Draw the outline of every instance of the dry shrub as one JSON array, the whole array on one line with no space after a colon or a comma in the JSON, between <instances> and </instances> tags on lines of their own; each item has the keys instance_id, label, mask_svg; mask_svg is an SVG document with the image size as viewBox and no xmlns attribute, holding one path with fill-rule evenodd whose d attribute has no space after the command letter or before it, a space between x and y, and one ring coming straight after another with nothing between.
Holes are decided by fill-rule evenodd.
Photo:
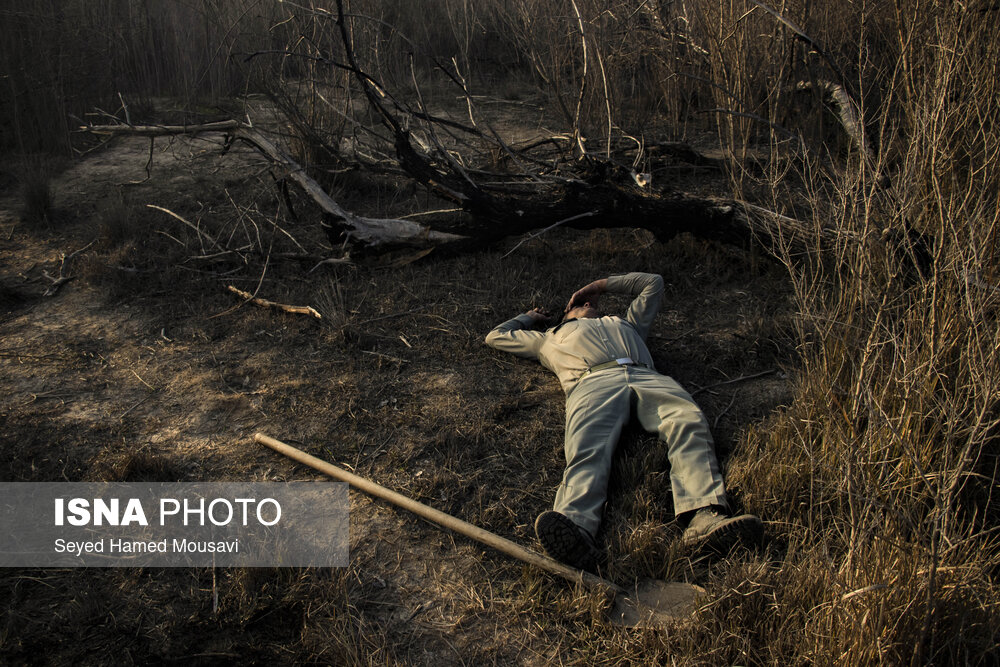
<instances>
[{"instance_id":1,"label":"dry shrub","mask_svg":"<svg viewBox=\"0 0 1000 667\"><path fill-rule=\"evenodd\" d=\"M348 324L350 317L346 304L340 278L333 278L317 291L317 306L323 317L323 323L332 329L337 336L342 335L344 329Z\"/></svg>"},{"instance_id":2,"label":"dry shrub","mask_svg":"<svg viewBox=\"0 0 1000 667\"><path fill-rule=\"evenodd\" d=\"M102 247L110 250L140 239L143 232L139 215L139 208L133 197L120 190L116 196L111 197L101 205L97 214L98 221L99 239Z\"/></svg>"},{"instance_id":3,"label":"dry shrub","mask_svg":"<svg viewBox=\"0 0 1000 667\"><path fill-rule=\"evenodd\" d=\"M959 7L915 2L896 27L902 50L897 78L887 82L881 119L881 150L868 160L856 159L836 168L807 159L799 175L810 187L810 205L817 227L839 229L842 239L830 252L784 258L796 287L803 366L794 404L752 433L732 464L731 481L748 504L774 523L774 534L788 548L779 566L767 573L775 599L791 601L800 640L781 662L840 661L848 663L977 663L988 660L997 643L996 571L1000 558L995 530L1000 513L996 500L996 445L1000 427L1000 337L995 321L998 305L996 235L1000 228L996 158L998 137L997 79L1000 74L1000 39L976 14ZM746 614L757 603L741 593L726 614ZM815 583L786 599L798 577ZM782 199L783 187L773 182L774 200Z\"/></svg>"}]
</instances>

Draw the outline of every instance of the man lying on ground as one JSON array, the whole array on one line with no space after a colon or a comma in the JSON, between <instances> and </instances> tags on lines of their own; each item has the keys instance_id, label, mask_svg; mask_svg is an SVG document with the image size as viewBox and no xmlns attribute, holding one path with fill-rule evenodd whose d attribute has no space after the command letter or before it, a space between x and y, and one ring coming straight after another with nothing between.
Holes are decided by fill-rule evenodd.
<instances>
[{"instance_id":1,"label":"man lying on ground","mask_svg":"<svg viewBox=\"0 0 1000 667\"><path fill-rule=\"evenodd\" d=\"M633 273L594 281L573 294L558 325L537 331L553 322L549 314L536 308L499 325L486 336L486 343L496 349L538 361L556 374L566 395L565 455L567 464L552 509L537 516L534 529L545 551L557 560L582 569L595 570L602 555L595 542L606 497L614 450L624 425L634 413L645 430L657 434L667 447L675 515L688 522L681 540L691 549L726 553L739 544L752 545L760 542L764 532L760 519L752 515L730 516L724 485L706 418L690 396L675 380L656 371L645 340L664 295L663 279L655 274ZM634 297L624 318L599 314L596 303L604 292L627 294Z\"/></svg>"}]
</instances>

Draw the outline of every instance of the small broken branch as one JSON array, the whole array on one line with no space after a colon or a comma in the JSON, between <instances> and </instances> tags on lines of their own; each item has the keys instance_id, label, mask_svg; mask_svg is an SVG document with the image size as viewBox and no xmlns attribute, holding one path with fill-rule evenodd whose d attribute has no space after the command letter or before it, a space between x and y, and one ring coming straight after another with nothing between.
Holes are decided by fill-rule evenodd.
<instances>
[{"instance_id":1,"label":"small broken branch","mask_svg":"<svg viewBox=\"0 0 1000 667\"><path fill-rule=\"evenodd\" d=\"M155 143L155 136L149 136L149 149L147 161L144 169L146 174L145 178L141 180L133 180L126 183L129 185L140 185L146 182L151 178Z\"/></svg>"},{"instance_id":2,"label":"small broken branch","mask_svg":"<svg viewBox=\"0 0 1000 667\"><path fill-rule=\"evenodd\" d=\"M227 132L238 129L245 124L235 120L229 120L195 125L134 125L126 124L104 125L89 125L81 127L80 131L106 136L127 135L152 137L174 135L191 135L208 132Z\"/></svg>"},{"instance_id":3,"label":"small broken branch","mask_svg":"<svg viewBox=\"0 0 1000 667\"><path fill-rule=\"evenodd\" d=\"M52 277L47 271L43 270L41 275L52 283L50 287L44 292L44 296L54 296L62 286L71 281L76 277L74 276L64 276L60 274L59 277Z\"/></svg>"},{"instance_id":4,"label":"small broken branch","mask_svg":"<svg viewBox=\"0 0 1000 667\"><path fill-rule=\"evenodd\" d=\"M54 277L44 270L41 275L52 283L48 289L44 292L44 296L54 296L61 288L65 284L75 279L75 276L70 276L66 275L66 271L69 261L95 244L97 239L93 239L90 243L68 255L62 254L58 275Z\"/></svg>"},{"instance_id":5,"label":"small broken branch","mask_svg":"<svg viewBox=\"0 0 1000 667\"><path fill-rule=\"evenodd\" d=\"M283 304L256 297L249 293L228 284L227 289L249 302L262 307L266 307L275 308L289 313L309 315L319 320L322 320L322 315L310 306L295 306Z\"/></svg>"},{"instance_id":6,"label":"small broken branch","mask_svg":"<svg viewBox=\"0 0 1000 667\"><path fill-rule=\"evenodd\" d=\"M353 263L346 257L337 258L332 258L322 259L311 268L307 273L312 273L322 266L335 265L350 265Z\"/></svg>"}]
</instances>

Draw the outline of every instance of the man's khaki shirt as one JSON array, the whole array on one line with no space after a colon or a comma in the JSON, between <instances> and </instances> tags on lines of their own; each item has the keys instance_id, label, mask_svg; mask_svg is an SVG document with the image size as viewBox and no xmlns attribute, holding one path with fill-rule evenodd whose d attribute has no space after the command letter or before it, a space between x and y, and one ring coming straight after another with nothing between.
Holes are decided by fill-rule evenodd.
<instances>
[{"instance_id":1,"label":"man's khaki shirt","mask_svg":"<svg viewBox=\"0 0 1000 667\"><path fill-rule=\"evenodd\" d=\"M566 394L570 394L587 370L600 364L627 357L652 369L654 365L645 340L662 301L664 290L662 277L656 274L630 273L608 278L606 292L628 294L635 297L629 307L625 318L609 316L568 320L543 332L530 329L535 322L525 313L496 327L486 336L486 343L496 349L538 361L556 374Z\"/></svg>"}]
</instances>

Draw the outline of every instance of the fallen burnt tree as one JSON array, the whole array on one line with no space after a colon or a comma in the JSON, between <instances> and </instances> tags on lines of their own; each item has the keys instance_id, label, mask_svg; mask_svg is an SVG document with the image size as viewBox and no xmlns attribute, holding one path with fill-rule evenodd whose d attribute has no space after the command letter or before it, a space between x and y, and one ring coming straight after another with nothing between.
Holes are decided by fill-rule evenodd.
<instances>
[{"instance_id":1,"label":"fallen burnt tree","mask_svg":"<svg viewBox=\"0 0 1000 667\"><path fill-rule=\"evenodd\" d=\"M337 14L309 9L338 35L343 63L326 52L263 52L250 55L248 60L271 53L303 60L314 66L342 73L341 99L314 96L353 127L351 136L326 134L292 101L281 99L281 90L271 95L297 137L324 160L292 158L292 152L258 127L236 120L188 126L95 125L83 129L94 133L148 136L223 132L226 147L238 140L249 144L270 160L277 181L296 185L322 212L324 229L334 246L379 253L404 246L460 252L493 244L505 238L560 226L586 229L615 227L644 228L663 241L680 233L743 246L759 243L767 248L812 247L842 234L832 229L817 233L816 227L736 199L696 197L664 185L671 169L723 169L723 161L706 157L685 144L663 142L651 144L624 134L614 138L609 131L600 151L588 151L579 127L563 135L542 135L516 144L505 140L487 123L476 122L473 99L457 67L435 62L467 106L467 121L428 108L413 70L413 102L398 99L359 63L342 1L337 3ZM411 179L454 207L447 215L409 211L405 217L420 213L421 222L402 218L375 218L355 214L336 199L327 183L331 172L353 171ZM359 91L368 114L340 110L336 104L349 110ZM299 84L282 80L285 95Z\"/></svg>"},{"instance_id":2,"label":"fallen burnt tree","mask_svg":"<svg viewBox=\"0 0 1000 667\"><path fill-rule=\"evenodd\" d=\"M425 248L446 246L455 251L482 247L506 238L558 226L586 229L623 227L648 229L661 241L686 232L697 237L744 245L754 242L798 245L813 237L813 232L795 220L738 200L696 198L677 192L650 192L633 182L635 178L616 163L587 156L579 160L579 176L524 180L504 186L482 186L466 172L463 176L456 175L413 146L409 132L399 128L396 141L400 167L407 175L469 213L460 221L441 219L425 224L397 218L372 218L353 214L336 201L307 171L261 131L237 120L195 125L102 125L83 128L92 133L105 135L162 136L184 134L223 133L226 147L238 139L251 145L272 162L277 180L293 182L321 209L332 237L349 245L374 250L406 246Z\"/></svg>"}]
</instances>

